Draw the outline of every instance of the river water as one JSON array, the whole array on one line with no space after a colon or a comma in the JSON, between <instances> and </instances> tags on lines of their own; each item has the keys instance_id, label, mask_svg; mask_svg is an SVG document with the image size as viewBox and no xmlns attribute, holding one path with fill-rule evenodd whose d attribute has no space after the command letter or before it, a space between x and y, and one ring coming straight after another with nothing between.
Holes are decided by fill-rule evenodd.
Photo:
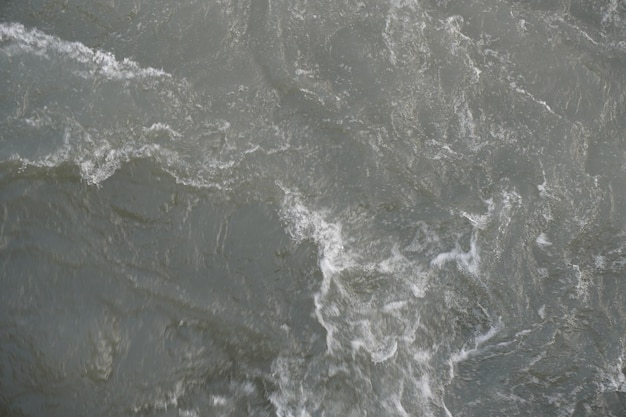
<instances>
[{"instance_id":1,"label":"river water","mask_svg":"<svg viewBox=\"0 0 626 417\"><path fill-rule=\"evenodd\" d=\"M328 416L626 416L626 0L372 0L335 2L324 0L3 0L0 15L0 414L8 416Z\"/></svg>"}]
</instances>

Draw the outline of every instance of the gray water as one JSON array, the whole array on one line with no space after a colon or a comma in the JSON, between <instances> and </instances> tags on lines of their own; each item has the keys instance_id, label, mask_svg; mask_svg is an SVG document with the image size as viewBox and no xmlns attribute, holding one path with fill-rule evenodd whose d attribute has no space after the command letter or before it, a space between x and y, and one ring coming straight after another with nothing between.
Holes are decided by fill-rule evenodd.
<instances>
[{"instance_id":1,"label":"gray water","mask_svg":"<svg viewBox=\"0 0 626 417\"><path fill-rule=\"evenodd\" d=\"M5 0L0 6L0 410L2 416L319 416L626 416L626 0L371 0L342 2L298 0Z\"/></svg>"}]
</instances>

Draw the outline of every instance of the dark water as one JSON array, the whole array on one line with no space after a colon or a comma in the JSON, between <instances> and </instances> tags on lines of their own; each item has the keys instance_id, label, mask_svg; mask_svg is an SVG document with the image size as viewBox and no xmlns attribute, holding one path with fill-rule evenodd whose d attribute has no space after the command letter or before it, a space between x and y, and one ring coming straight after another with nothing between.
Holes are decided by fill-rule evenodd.
<instances>
[{"instance_id":1,"label":"dark water","mask_svg":"<svg viewBox=\"0 0 626 417\"><path fill-rule=\"evenodd\" d=\"M4 0L0 10L0 415L12 416L626 416L626 0L425 0L421 1L135 0Z\"/></svg>"}]
</instances>

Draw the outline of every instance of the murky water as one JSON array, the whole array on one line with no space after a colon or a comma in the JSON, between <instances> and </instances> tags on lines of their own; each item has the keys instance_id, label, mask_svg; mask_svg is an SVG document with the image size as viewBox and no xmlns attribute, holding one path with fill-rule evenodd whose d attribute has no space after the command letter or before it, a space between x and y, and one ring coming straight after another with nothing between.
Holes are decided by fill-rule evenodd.
<instances>
[{"instance_id":1,"label":"murky water","mask_svg":"<svg viewBox=\"0 0 626 417\"><path fill-rule=\"evenodd\" d=\"M0 413L9 416L625 416L626 404L626 2L571 0L557 2L485 0L365 1L360 2L109 0L8 1L0 6Z\"/></svg>"}]
</instances>

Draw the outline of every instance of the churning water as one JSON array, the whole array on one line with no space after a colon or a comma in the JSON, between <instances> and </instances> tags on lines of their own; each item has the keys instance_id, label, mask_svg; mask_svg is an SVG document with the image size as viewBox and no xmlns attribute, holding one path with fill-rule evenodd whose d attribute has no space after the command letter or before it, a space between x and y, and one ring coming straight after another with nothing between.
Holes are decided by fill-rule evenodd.
<instances>
[{"instance_id":1,"label":"churning water","mask_svg":"<svg viewBox=\"0 0 626 417\"><path fill-rule=\"evenodd\" d=\"M0 11L0 414L10 416L321 416L626 416L626 0L365 0L361 1L299 0L3 0Z\"/></svg>"}]
</instances>

